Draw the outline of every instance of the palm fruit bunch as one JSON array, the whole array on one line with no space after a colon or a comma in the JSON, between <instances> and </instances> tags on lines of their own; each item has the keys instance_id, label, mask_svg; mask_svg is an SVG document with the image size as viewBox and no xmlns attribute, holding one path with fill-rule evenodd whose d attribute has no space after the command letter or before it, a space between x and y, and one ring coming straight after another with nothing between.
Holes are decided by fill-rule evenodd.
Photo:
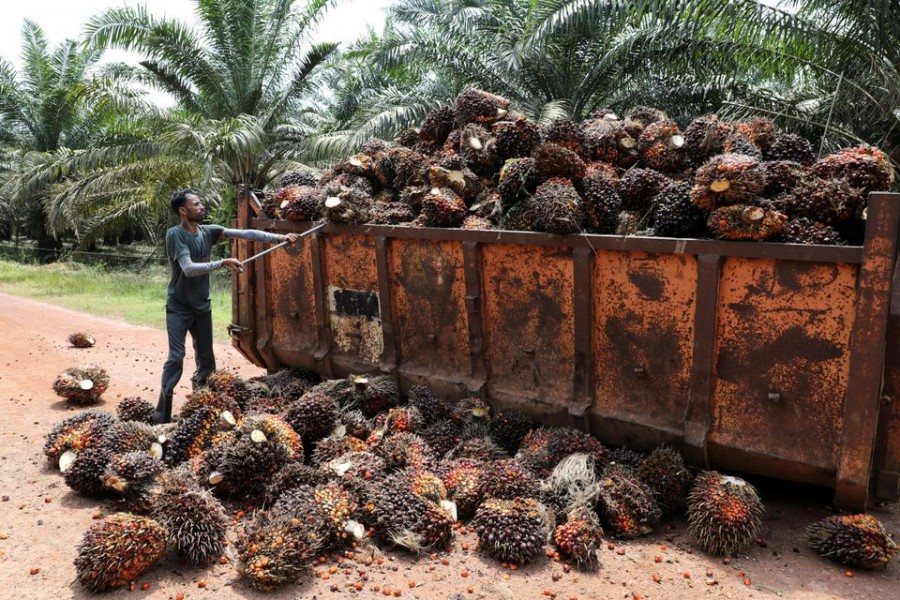
<instances>
[{"instance_id":1,"label":"palm fruit bunch","mask_svg":"<svg viewBox=\"0 0 900 600\"><path fill-rule=\"evenodd\" d=\"M312 465L319 467L349 452L357 452L366 451L368 447L364 441L352 436L342 435L332 435L318 441L315 445L310 460Z\"/></svg>"},{"instance_id":2,"label":"palm fruit bunch","mask_svg":"<svg viewBox=\"0 0 900 600\"><path fill-rule=\"evenodd\" d=\"M579 453L587 454L593 457L599 466L605 465L607 461L607 450L597 439L590 435L575 429L566 427L542 428L531 431L524 437L517 456L522 460L538 475L550 473L557 464L569 455Z\"/></svg>"},{"instance_id":3,"label":"palm fruit bunch","mask_svg":"<svg viewBox=\"0 0 900 600\"><path fill-rule=\"evenodd\" d=\"M67 369L57 376L52 386L54 392L59 396L66 399L70 403L76 405L87 405L96 403L109 386L109 377L106 370L96 365L87 365Z\"/></svg>"},{"instance_id":4,"label":"palm fruit bunch","mask_svg":"<svg viewBox=\"0 0 900 600\"><path fill-rule=\"evenodd\" d=\"M434 109L427 114L419 131L419 139L420 143L423 147L433 151L443 146L453 128L455 117L455 111L453 106L445 105Z\"/></svg>"},{"instance_id":5,"label":"palm fruit bunch","mask_svg":"<svg viewBox=\"0 0 900 600\"><path fill-rule=\"evenodd\" d=\"M532 155L536 173L540 181L545 181L551 178L562 178L574 181L579 181L586 175L586 165L577 152L567 147L558 144L545 142L537 148Z\"/></svg>"},{"instance_id":6,"label":"palm fruit bunch","mask_svg":"<svg viewBox=\"0 0 900 600\"><path fill-rule=\"evenodd\" d=\"M111 452L101 446L84 449L76 454L73 461L63 471L65 483L74 491L87 496L102 496L108 491L104 484L106 468L112 457Z\"/></svg>"},{"instance_id":7,"label":"palm fruit bunch","mask_svg":"<svg viewBox=\"0 0 900 600\"><path fill-rule=\"evenodd\" d=\"M413 406L403 406L389 409L386 413L382 413L375 419L374 424L375 429L382 430L386 433L407 432L417 432L424 426L424 420L417 408Z\"/></svg>"},{"instance_id":8,"label":"palm fruit bunch","mask_svg":"<svg viewBox=\"0 0 900 600\"><path fill-rule=\"evenodd\" d=\"M540 554L548 537L550 522L547 515L547 509L536 500L529 498L517 498L510 500L488 498L480 504L470 524L478 536L479 548L495 559L519 565L525 564Z\"/></svg>"},{"instance_id":9,"label":"palm fruit bunch","mask_svg":"<svg viewBox=\"0 0 900 600\"><path fill-rule=\"evenodd\" d=\"M489 421L488 427L491 438L511 455L516 453L525 437L535 426L534 422L521 412L511 409L501 411Z\"/></svg>"},{"instance_id":10,"label":"palm fruit bunch","mask_svg":"<svg viewBox=\"0 0 900 600\"><path fill-rule=\"evenodd\" d=\"M208 387L200 387L189 393L179 412L179 419L185 419L201 408L206 407L223 420L223 426L233 426L244 417L242 408L233 397L216 391Z\"/></svg>"},{"instance_id":11,"label":"palm fruit bunch","mask_svg":"<svg viewBox=\"0 0 900 600\"><path fill-rule=\"evenodd\" d=\"M95 338L87 333L79 331L73 333L68 336L68 341L73 347L80 348L85 348L92 347L95 343Z\"/></svg>"},{"instance_id":12,"label":"palm fruit bunch","mask_svg":"<svg viewBox=\"0 0 900 600\"><path fill-rule=\"evenodd\" d=\"M640 227L645 223L645 219L641 212L637 211L623 211L619 212L618 221L615 231L615 235L626 236L634 235L647 230Z\"/></svg>"},{"instance_id":13,"label":"palm fruit bunch","mask_svg":"<svg viewBox=\"0 0 900 600\"><path fill-rule=\"evenodd\" d=\"M594 457L581 453L576 453L568 456L561 460L541 483L540 498L543 503L552 509L558 519L563 519L573 508L595 504L599 490L597 480L597 462Z\"/></svg>"},{"instance_id":14,"label":"palm fruit bunch","mask_svg":"<svg viewBox=\"0 0 900 600\"><path fill-rule=\"evenodd\" d=\"M371 433L373 426L372 421L365 416L360 409L343 410L338 417L335 433L340 433L363 440L367 439Z\"/></svg>"},{"instance_id":15,"label":"palm fruit bunch","mask_svg":"<svg viewBox=\"0 0 900 600\"><path fill-rule=\"evenodd\" d=\"M804 217L787 219L781 232L780 241L787 243L822 245L838 245L842 243L841 235L831 227Z\"/></svg>"},{"instance_id":16,"label":"palm fruit bunch","mask_svg":"<svg viewBox=\"0 0 900 600\"><path fill-rule=\"evenodd\" d=\"M370 211L371 217L368 224L379 225L396 225L413 221L415 219L415 215L410 206L402 202L388 202L376 201L372 206Z\"/></svg>"},{"instance_id":17,"label":"palm fruit bunch","mask_svg":"<svg viewBox=\"0 0 900 600\"><path fill-rule=\"evenodd\" d=\"M693 476L687 467L681 454L667 446L660 446L640 462L635 473L639 480L650 489L656 502L664 515L670 515L681 509L685 505L687 494L693 481Z\"/></svg>"},{"instance_id":18,"label":"palm fruit bunch","mask_svg":"<svg viewBox=\"0 0 900 600\"><path fill-rule=\"evenodd\" d=\"M429 466L433 463L437 462L429 447L422 438L415 434L406 432L401 432L384 437L374 449L374 453L384 459L388 471L394 471L410 466Z\"/></svg>"},{"instance_id":19,"label":"palm fruit bunch","mask_svg":"<svg viewBox=\"0 0 900 600\"><path fill-rule=\"evenodd\" d=\"M763 197L768 198L775 198L783 194L792 192L797 185L803 180L806 174L806 168L799 163L781 160L769 161L760 163L760 168L764 175L765 181L765 186L762 193Z\"/></svg>"},{"instance_id":20,"label":"palm fruit bunch","mask_svg":"<svg viewBox=\"0 0 900 600\"><path fill-rule=\"evenodd\" d=\"M531 197L535 192L540 181L535 166L534 158L507 159L500 171L498 189L501 205L504 209L508 209L521 201Z\"/></svg>"},{"instance_id":21,"label":"palm fruit bunch","mask_svg":"<svg viewBox=\"0 0 900 600\"><path fill-rule=\"evenodd\" d=\"M650 209L654 198L672 182L670 178L652 169L632 168L619 179L617 190L622 202L622 210L630 210L645 213Z\"/></svg>"},{"instance_id":22,"label":"palm fruit bunch","mask_svg":"<svg viewBox=\"0 0 900 600\"><path fill-rule=\"evenodd\" d=\"M160 435L154 426L134 421L118 421L106 429L101 446L113 453L124 453L138 451L149 452L158 458L162 458L163 448L159 440Z\"/></svg>"},{"instance_id":23,"label":"palm fruit bunch","mask_svg":"<svg viewBox=\"0 0 900 600\"><path fill-rule=\"evenodd\" d=\"M451 413L451 407L449 403L443 399L435 395L431 388L426 385L412 385L408 392L408 401L409 405L416 408L420 414L425 425L431 425L447 419Z\"/></svg>"},{"instance_id":24,"label":"palm fruit bunch","mask_svg":"<svg viewBox=\"0 0 900 600\"><path fill-rule=\"evenodd\" d=\"M852 187L844 181L837 179L826 180L812 178L800 182L792 191L778 198L777 203L779 207L792 216L799 217L805 217L825 225L833 225L844 222L854 217L865 205L865 198L857 188Z\"/></svg>"},{"instance_id":25,"label":"palm fruit bunch","mask_svg":"<svg viewBox=\"0 0 900 600\"><path fill-rule=\"evenodd\" d=\"M759 534L764 507L754 487L740 478L722 475L714 471L708 471L697 476L688 496L687 512L690 535L705 552L714 555L735 555L750 546Z\"/></svg>"},{"instance_id":26,"label":"palm fruit bunch","mask_svg":"<svg viewBox=\"0 0 900 600\"><path fill-rule=\"evenodd\" d=\"M48 459L55 462L63 471L62 464L68 465L79 451L100 446L106 429L116 422L112 415L101 411L87 410L67 418L54 426L47 436L43 451ZM65 454L65 460L61 460Z\"/></svg>"},{"instance_id":27,"label":"palm fruit bunch","mask_svg":"<svg viewBox=\"0 0 900 600\"><path fill-rule=\"evenodd\" d=\"M496 147L496 139L488 129L478 124L469 124L462 130L459 143L458 152L465 166L476 174L489 177L497 170L501 163Z\"/></svg>"},{"instance_id":28,"label":"palm fruit bunch","mask_svg":"<svg viewBox=\"0 0 900 600\"><path fill-rule=\"evenodd\" d=\"M403 481L411 492L435 504L439 504L448 499L448 493L440 477L431 472L412 468L408 468L396 473L397 479Z\"/></svg>"},{"instance_id":29,"label":"palm fruit bunch","mask_svg":"<svg viewBox=\"0 0 900 600\"><path fill-rule=\"evenodd\" d=\"M179 422L176 429L168 436L164 449L164 461L168 467L172 467L199 455L212 445L214 439L219 432L220 417L211 408L201 407L186 418Z\"/></svg>"},{"instance_id":30,"label":"palm fruit bunch","mask_svg":"<svg viewBox=\"0 0 900 600\"><path fill-rule=\"evenodd\" d=\"M752 157L740 154L722 154L712 158L697 169L694 185L691 191L692 202L702 210L711 211L719 207L751 202L762 193L765 187L765 177L758 160Z\"/></svg>"},{"instance_id":31,"label":"palm fruit bunch","mask_svg":"<svg viewBox=\"0 0 900 600\"><path fill-rule=\"evenodd\" d=\"M283 418L301 437L305 446L311 447L314 442L329 435L333 430L340 411L340 407L336 400L320 392L308 392L291 404L285 413Z\"/></svg>"},{"instance_id":32,"label":"palm fruit bunch","mask_svg":"<svg viewBox=\"0 0 900 600\"><path fill-rule=\"evenodd\" d=\"M748 121L737 123L737 133L765 153L777 140L777 130L775 125L770 119L763 117L757 117Z\"/></svg>"},{"instance_id":33,"label":"palm fruit bunch","mask_svg":"<svg viewBox=\"0 0 900 600\"><path fill-rule=\"evenodd\" d=\"M378 537L383 540L415 552L427 549L443 549L449 544L452 534L453 519L447 511L424 497L416 494L410 489L403 473L401 473L392 475L376 483L371 490L363 511Z\"/></svg>"},{"instance_id":34,"label":"palm fruit bunch","mask_svg":"<svg viewBox=\"0 0 900 600\"><path fill-rule=\"evenodd\" d=\"M460 440L455 447L445 454L445 460L453 460L465 458L487 462L509 458L509 454L492 440L486 429L479 432L463 430L460 436Z\"/></svg>"},{"instance_id":35,"label":"palm fruit bunch","mask_svg":"<svg viewBox=\"0 0 900 600\"><path fill-rule=\"evenodd\" d=\"M336 478L351 490L358 490L367 483L383 478L387 471L386 463L382 458L368 451L353 451L341 455L325 463L320 469L320 473L329 478Z\"/></svg>"},{"instance_id":36,"label":"palm fruit bunch","mask_svg":"<svg viewBox=\"0 0 900 600\"><path fill-rule=\"evenodd\" d=\"M834 560L842 564L868 569L884 569L897 551L897 546L880 521L871 515L861 514L829 516L809 525L805 531L806 540L810 547L824 557Z\"/></svg>"},{"instance_id":37,"label":"palm fruit bunch","mask_svg":"<svg viewBox=\"0 0 900 600\"><path fill-rule=\"evenodd\" d=\"M581 128L570 119L560 118L543 127L541 133L543 142L555 145L560 146L580 156L584 155L584 148Z\"/></svg>"},{"instance_id":38,"label":"palm fruit bunch","mask_svg":"<svg viewBox=\"0 0 900 600\"><path fill-rule=\"evenodd\" d=\"M656 234L665 237L699 237L704 230L706 219L704 212L695 206L691 200L691 185L686 182L673 181L652 199L652 215Z\"/></svg>"},{"instance_id":39,"label":"palm fruit bunch","mask_svg":"<svg viewBox=\"0 0 900 600\"><path fill-rule=\"evenodd\" d=\"M444 164L450 164L450 167L443 167L440 163L431 166L428 170L428 182L431 188L448 188L461 197L467 205L473 202L484 189L482 182L474 172L460 164L458 168L451 168L457 166L454 161L445 161Z\"/></svg>"},{"instance_id":40,"label":"palm fruit bunch","mask_svg":"<svg viewBox=\"0 0 900 600\"><path fill-rule=\"evenodd\" d=\"M473 88L467 88L460 93L456 99L455 124L460 127L470 123L490 124L506 116L509 103L507 99Z\"/></svg>"},{"instance_id":41,"label":"palm fruit bunch","mask_svg":"<svg viewBox=\"0 0 900 600\"><path fill-rule=\"evenodd\" d=\"M345 188L334 195L326 196L320 206L325 220L331 223L348 224L360 224L368 222L371 218L372 201L370 196L355 188Z\"/></svg>"},{"instance_id":42,"label":"palm fruit bunch","mask_svg":"<svg viewBox=\"0 0 900 600\"><path fill-rule=\"evenodd\" d=\"M209 374L203 386L208 388L214 392L224 395L235 400L242 409L245 408L246 404L253 396L253 391L251 386L245 381L235 374L224 370L216 370Z\"/></svg>"},{"instance_id":43,"label":"palm fruit bunch","mask_svg":"<svg viewBox=\"0 0 900 600\"><path fill-rule=\"evenodd\" d=\"M738 204L729 206L723 206L711 212L707 221L707 229L718 239L763 241L777 238L782 232L787 216L774 210L767 210L758 206Z\"/></svg>"},{"instance_id":44,"label":"palm fruit bunch","mask_svg":"<svg viewBox=\"0 0 900 600\"><path fill-rule=\"evenodd\" d=\"M284 368L275 373L250 379L250 384L260 384L264 387L266 395L294 400L301 396L319 382L319 375L306 369L292 368Z\"/></svg>"},{"instance_id":45,"label":"palm fruit bunch","mask_svg":"<svg viewBox=\"0 0 900 600\"><path fill-rule=\"evenodd\" d=\"M140 451L133 451L120 454L112 455L109 462L105 468L102 480L104 488L111 490L128 498L139 499L147 493L157 477L165 471L165 466L161 461L148 452Z\"/></svg>"},{"instance_id":46,"label":"palm fruit bunch","mask_svg":"<svg viewBox=\"0 0 900 600\"><path fill-rule=\"evenodd\" d=\"M816 155L809 141L802 136L794 134L781 132L777 134L774 142L768 147L764 153L764 158L768 161L789 161L798 163L804 166L811 166L816 160Z\"/></svg>"},{"instance_id":47,"label":"palm fruit bunch","mask_svg":"<svg viewBox=\"0 0 900 600\"><path fill-rule=\"evenodd\" d=\"M621 465L610 464L599 479L598 511L614 536L624 539L632 539L650 532L661 517L661 512L650 489L636 477L633 471Z\"/></svg>"},{"instance_id":48,"label":"palm fruit bunch","mask_svg":"<svg viewBox=\"0 0 900 600\"><path fill-rule=\"evenodd\" d=\"M883 151L873 147L853 147L842 149L816 162L810 169L812 175L824 179L841 179L867 196L870 192L889 190L894 181L894 171L889 158Z\"/></svg>"},{"instance_id":49,"label":"palm fruit bunch","mask_svg":"<svg viewBox=\"0 0 900 600\"><path fill-rule=\"evenodd\" d=\"M587 168L585 176L580 183L580 187L585 215L585 227L595 233L610 233L614 232L622 206L622 201L616 189L617 178L614 170L609 169L605 163L590 163Z\"/></svg>"},{"instance_id":50,"label":"palm fruit bunch","mask_svg":"<svg viewBox=\"0 0 900 600\"><path fill-rule=\"evenodd\" d=\"M572 183L569 179L558 177L552 177L538 187L534 196L534 213L533 230L563 235L581 232L584 225L585 216L583 204L580 196Z\"/></svg>"},{"instance_id":51,"label":"palm fruit bunch","mask_svg":"<svg viewBox=\"0 0 900 600\"><path fill-rule=\"evenodd\" d=\"M609 451L608 458L609 462L623 465L634 470L636 470L646 457L647 456L637 451L623 446Z\"/></svg>"},{"instance_id":52,"label":"palm fruit bunch","mask_svg":"<svg viewBox=\"0 0 900 600\"><path fill-rule=\"evenodd\" d=\"M455 502L459 518L468 518L472 516L482 499L479 489L479 480L486 463L471 459L459 459L450 462L446 465L442 479L449 498Z\"/></svg>"},{"instance_id":53,"label":"palm fruit bunch","mask_svg":"<svg viewBox=\"0 0 900 600\"><path fill-rule=\"evenodd\" d=\"M467 212L467 208L462 198L449 188L433 188L422 200L420 216L417 222L424 226L431 227L457 228L461 226Z\"/></svg>"},{"instance_id":54,"label":"palm fruit bunch","mask_svg":"<svg viewBox=\"0 0 900 600\"><path fill-rule=\"evenodd\" d=\"M517 497L536 497L538 493L539 481L526 466L514 459L505 459L493 463L489 468L482 471L478 483L479 494L483 497L510 500Z\"/></svg>"},{"instance_id":55,"label":"palm fruit bunch","mask_svg":"<svg viewBox=\"0 0 900 600\"><path fill-rule=\"evenodd\" d=\"M639 151L642 162L648 167L658 171L671 172L679 170L683 165L685 139L676 123L672 121L659 121L645 126L639 138Z\"/></svg>"},{"instance_id":56,"label":"palm fruit bunch","mask_svg":"<svg viewBox=\"0 0 900 600\"><path fill-rule=\"evenodd\" d=\"M399 404L399 389L395 378L390 375L356 377L351 379L355 387L361 391L360 395L355 397L355 405L368 417L372 417L384 410ZM341 406L347 406L343 402Z\"/></svg>"},{"instance_id":57,"label":"palm fruit bunch","mask_svg":"<svg viewBox=\"0 0 900 600\"><path fill-rule=\"evenodd\" d=\"M553 541L560 553L572 561L578 569L589 570L596 569L599 563L596 552L602 540L603 531L598 521L596 513L585 507L580 507L569 512L564 523L556 527L553 536Z\"/></svg>"},{"instance_id":58,"label":"palm fruit bunch","mask_svg":"<svg viewBox=\"0 0 900 600\"><path fill-rule=\"evenodd\" d=\"M312 170L305 168L301 168L296 170L286 172L280 179L280 184L282 187L295 186L316 186L318 182L319 178Z\"/></svg>"},{"instance_id":59,"label":"palm fruit bunch","mask_svg":"<svg viewBox=\"0 0 900 600\"><path fill-rule=\"evenodd\" d=\"M593 117L583 122L581 128L584 148L589 159L600 161L624 169L632 167L638 160L638 141L626 130L622 121L603 116Z\"/></svg>"},{"instance_id":60,"label":"palm fruit bunch","mask_svg":"<svg viewBox=\"0 0 900 600\"><path fill-rule=\"evenodd\" d=\"M669 120L667 114L663 111L654 107L639 105L628 110L625 115L626 124L630 127L638 127L642 130L649 125L657 122Z\"/></svg>"},{"instance_id":61,"label":"palm fruit bunch","mask_svg":"<svg viewBox=\"0 0 900 600\"><path fill-rule=\"evenodd\" d=\"M303 518L315 524L322 542L322 549L337 549L352 542L351 533L352 527L350 522L358 509L358 502L356 497L342 486L333 482L328 482L313 487L301 487L284 493L272 508L273 512Z\"/></svg>"},{"instance_id":62,"label":"palm fruit bunch","mask_svg":"<svg viewBox=\"0 0 900 600\"><path fill-rule=\"evenodd\" d=\"M313 186L300 186L290 185L280 189L275 193L274 202L276 212L281 218L293 221L312 221L318 219L321 214L320 206L322 199L320 190Z\"/></svg>"},{"instance_id":63,"label":"palm fruit bunch","mask_svg":"<svg viewBox=\"0 0 900 600\"><path fill-rule=\"evenodd\" d=\"M461 439L461 435L463 430L463 426L451 420L441 420L417 432L433 452L435 456L442 457L455 447Z\"/></svg>"},{"instance_id":64,"label":"palm fruit bunch","mask_svg":"<svg viewBox=\"0 0 900 600\"><path fill-rule=\"evenodd\" d=\"M420 142L419 129L411 127L401 131L394 139L394 143L400 146L411 148L417 147Z\"/></svg>"},{"instance_id":65,"label":"palm fruit bunch","mask_svg":"<svg viewBox=\"0 0 900 600\"><path fill-rule=\"evenodd\" d=\"M533 198L529 197L518 202L514 205L504 211L502 219L500 221L500 228L508 230L532 230L535 218L535 210L536 204Z\"/></svg>"},{"instance_id":66,"label":"palm fruit bunch","mask_svg":"<svg viewBox=\"0 0 900 600\"><path fill-rule=\"evenodd\" d=\"M716 114L702 116L695 119L686 127L683 134L685 142L684 151L692 165L701 165L713 156L723 153L726 140L733 134L734 127L731 123L719 120Z\"/></svg>"},{"instance_id":67,"label":"palm fruit bunch","mask_svg":"<svg viewBox=\"0 0 900 600\"><path fill-rule=\"evenodd\" d=\"M761 149L743 135L739 133L735 133L725 141L723 149L723 154L737 154L751 157L762 162L763 156Z\"/></svg>"},{"instance_id":68,"label":"palm fruit bunch","mask_svg":"<svg viewBox=\"0 0 900 600\"><path fill-rule=\"evenodd\" d=\"M541 142L541 134L538 126L523 116L521 116L512 121L501 121L494 124L492 130L496 140L496 147L497 153L501 160L506 160L512 158L520 158L530 156L533 150Z\"/></svg>"},{"instance_id":69,"label":"palm fruit bunch","mask_svg":"<svg viewBox=\"0 0 900 600\"><path fill-rule=\"evenodd\" d=\"M228 517L223 506L210 492L200 489L196 483L180 473L166 473L161 476L158 485L152 492L152 518L168 530L168 545L187 558L192 565L208 565L224 554Z\"/></svg>"},{"instance_id":70,"label":"palm fruit bunch","mask_svg":"<svg viewBox=\"0 0 900 600\"><path fill-rule=\"evenodd\" d=\"M122 513L116 513L93 525L83 537L77 548L77 555L74 562L79 583L92 592L99 592L129 585L165 554L167 530L161 524L149 518Z\"/></svg>"},{"instance_id":71,"label":"palm fruit bunch","mask_svg":"<svg viewBox=\"0 0 900 600\"><path fill-rule=\"evenodd\" d=\"M238 569L239 577L252 587L261 591L272 591L294 581L307 571L322 545L322 540L315 524L291 515L258 511L253 521L246 524L239 532L235 548L238 554L239 562Z\"/></svg>"},{"instance_id":72,"label":"palm fruit bunch","mask_svg":"<svg viewBox=\"0 0 900 600\"><path fill-rule=\"evenodd\" d=\"M298 462L292 462L285 465L270 477L266 483L262 499L262 506L270 507L287 491L304 486L314 487L325 482L327 478L325 473L315 467Z\"/></svg>"},{"instance_id":73,"label":"palm fruit bunch","mask_svg":"<svg viewBox=\"0 0 900 600\"><path fill-rule=\"evenodd\" d=\"M117 415L120 420L125 421L132 421L152 424L154 417L154 405L138 396L127 396L117 406Z\"/></svg>"}]
</instances>

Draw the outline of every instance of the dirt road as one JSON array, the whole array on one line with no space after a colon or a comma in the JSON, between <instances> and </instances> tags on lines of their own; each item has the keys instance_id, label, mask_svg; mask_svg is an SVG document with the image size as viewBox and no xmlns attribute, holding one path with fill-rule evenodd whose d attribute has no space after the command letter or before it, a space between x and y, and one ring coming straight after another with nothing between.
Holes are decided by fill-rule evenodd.
<instances>
[{"instance_id":1,"label":"dirt road","mask_svg":"<svg viewBox=\"0 0 900 600\"><path fill-rule=\"evenodd\" d=\"M685 600L697 598L879 599L900 598L900 559L881 572L850 571L816 556L801 542L806 524L829 513L830 491L757 480L767 509L762 542L728 564L691 550L683 519L664 523L655 534L623 544L610 539L601 552L601 568L595 573L565 572L562 565L545 558L514 572L463 547L475 545L473 534L457 532L452 552L413 559L398 553L385 552L382 565L365 566L362 559L324 563L315 574L279 592L263 596L238 583L233 562L204 569L188 568L168 558L136 582L136 591L117 590L107 597L174 598L180 593L186 598L383 598L387 586L392 596L423 599L515 598L519 600L552 598ZM114 413L118 399L134 394L153 400L166 350L165 332L0 294L0 328L6 339L0 346L0 400L5 408L0 435L0 599L39 600L89 597L74 581L73 563L76 545L97 514L109 514L109 505L101 500L83 498L70 491L58 473L47 465L41 451L47 431L74 411L52 393L51 382L66 367L96 361L110 373L111 383L100 408ZM261 373L229 346L216 348L219 365L246 378ZM90 331L98 340L96 347L82 350L71 348L65 338L75 330ZM873 511L896 537L900 536L900 518L894 506ZM180 401L188 390L186 376L175 397ZM187 360L185 374L193 371L193 362ZM362 593L352 589L356 582L363 583Z\"/></svg>"}]
</instances>

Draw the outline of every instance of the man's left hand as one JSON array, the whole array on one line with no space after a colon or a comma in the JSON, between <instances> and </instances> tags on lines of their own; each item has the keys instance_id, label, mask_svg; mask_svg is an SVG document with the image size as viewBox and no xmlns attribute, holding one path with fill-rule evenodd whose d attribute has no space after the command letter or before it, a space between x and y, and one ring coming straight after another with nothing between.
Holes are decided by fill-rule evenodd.
<instances>
[{"instance_id":1,"label":"man's left hand","mask_svg":"<svg viewBox=\"0 0 900 600\"><path fill-rule=\"evenodd\" d=\"M297 240L300 239L298 234L294 233L290 233L282 236L282 241L292 243L290 244L296 243Z\"/></svg>"}]
</instances>

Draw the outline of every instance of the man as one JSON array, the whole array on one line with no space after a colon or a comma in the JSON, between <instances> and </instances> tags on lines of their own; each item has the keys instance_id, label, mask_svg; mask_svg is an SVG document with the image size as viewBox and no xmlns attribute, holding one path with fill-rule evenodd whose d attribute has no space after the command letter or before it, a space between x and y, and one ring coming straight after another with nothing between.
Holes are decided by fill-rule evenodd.
<instances>
[{"instance_id":1,"label":"man","mask_svg":"<svg viewBox=\"0 0 900 600\"><path fill-rule=\"evenodd\" d=\"M266 243L296 242L298 234L279 235L260 231L230 229L217 225L201 225L207 211L197 194L192 189L179 189L171 195L171 209L180 216L180 224L168 229L166 235L166 250L171 272L166 301L166 322L168 337L168 357L163 368L160 395L154 418L156 423L168 423L171 419L173 392L182 375L186 335L191 334L197 366L195 386L202 386L216 366L213 350L213 337L209 272L226 266L236 272L244 271L239 261L234 258L210 261L211 249L222 236Z\"/></svg>"}]
</instances>

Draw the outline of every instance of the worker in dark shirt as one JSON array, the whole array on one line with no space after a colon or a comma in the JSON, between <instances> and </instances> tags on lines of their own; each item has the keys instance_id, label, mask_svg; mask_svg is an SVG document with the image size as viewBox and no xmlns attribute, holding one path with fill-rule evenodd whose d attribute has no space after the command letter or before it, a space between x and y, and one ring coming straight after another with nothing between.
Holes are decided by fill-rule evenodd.
<instances>
[{"instance_id":1,"label":"worker in dark shirt","mask_svg":"<svg viewBox=\"0 0 900 600\"><path fill-rule=\"evenodd\" d=\"M279 235L255 230L228 229L218 225L201 225L206 213L205 207L196 193L189 189L179 189L171 195L171 209L180 216L180 224L168 229L166 235L166 249L171 275L167 290L166 309L166 324L168 336L168 357L163 367L160 396L154 418L158 424L171 421L173 392L182 375L186 336L189 331L192 339L197 367L195 385L203 387L208 376L216 367L213 349L213 334L211 313L210 272L225 266L238 273L243 270L239 260L232 258L210 261L211 250L222 236L266 243L296 242L298 234Z\"/></svg>"}]
</instances>

